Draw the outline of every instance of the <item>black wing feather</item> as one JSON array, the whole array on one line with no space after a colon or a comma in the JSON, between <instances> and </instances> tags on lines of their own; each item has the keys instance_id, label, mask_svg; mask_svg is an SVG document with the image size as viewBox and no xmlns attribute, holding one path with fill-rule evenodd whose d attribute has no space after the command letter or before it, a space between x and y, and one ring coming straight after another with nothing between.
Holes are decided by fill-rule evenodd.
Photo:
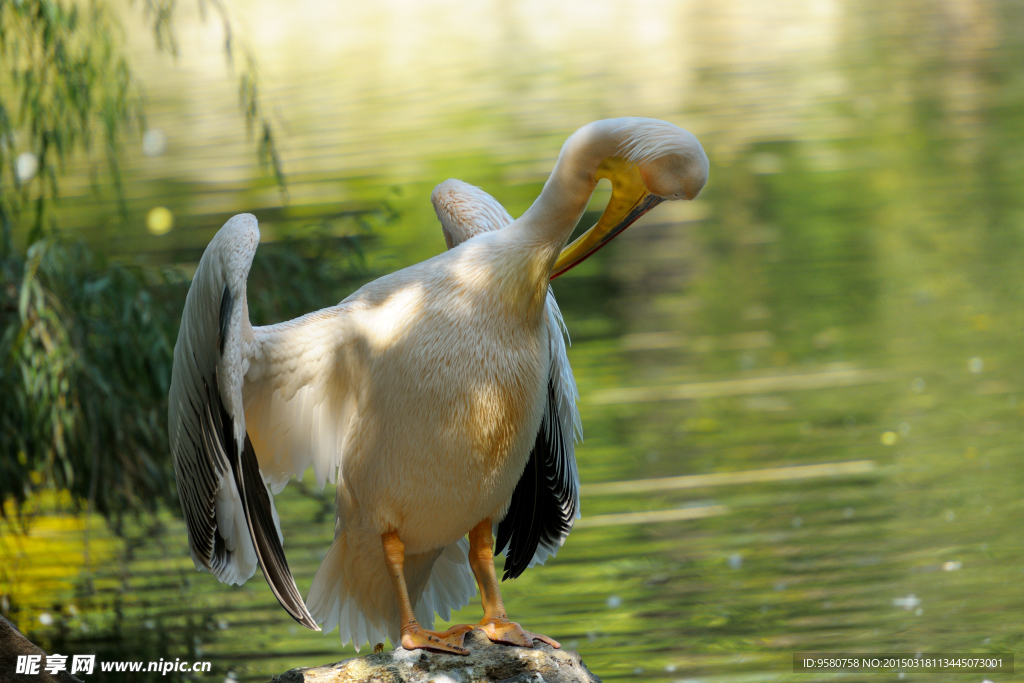
<instances>
[{"instance_id":1,"label":"black wing feather","mask_svg":"<svg viewBox=\"0 0 1024 683\"><path fill-rule=\"evenodd\" d=\"M503 580L520 576L529 565L541 544L557 548L569 533L579 506L563 438L561 422L557 412L557 399L553 382L549 381L548 392L547 413L538 431L534 447L526 467L514 491L507 514L499 524L494 554L505 553Z\"/></svg>"},{"instance_id":2,"label":"black wing feather","mask_svg":"<svg viewBox=\"0 0 1024 683\"><path fill-rule=\"evenodd\" d=\"M230 322L230 318L234 303L234 300L227 285L225 285L222 293L219 317L219 331L218 344L220 356L223 356L225 344L228 334L228 327Z\"/></svg>"},{"instance_id":3,"label":"black wing feather","mask_svg":"<svg viewBox=\"0 0 1024 683\"><path fill-rule=\"evenodd\" d=\"M270 587L280 603L293 618L304 626L313 630L319 630L302 599L289 568L273 519L270 499L259 470L257 458L247 433L240 457L231 458L232 469L242 501L248 527L261 568Z\"/></svg>"}]
</instances>

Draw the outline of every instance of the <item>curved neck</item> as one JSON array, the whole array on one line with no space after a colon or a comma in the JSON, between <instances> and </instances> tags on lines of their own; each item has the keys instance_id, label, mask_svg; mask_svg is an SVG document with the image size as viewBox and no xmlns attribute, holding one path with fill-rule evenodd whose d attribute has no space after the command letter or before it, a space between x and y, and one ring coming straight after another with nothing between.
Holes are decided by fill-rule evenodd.
<instances>
[{"instance_id":1,"label":"curved neck","mask_svg":"<svg viewBox=\"0 0 1024 683\"><path fill-rule=\"evenodd\" d=\"M618 153L622 142L621 130L628 119L608 119L590 123L576 131L563 146L557 162L539 197L523 215L508 228L520 232L536 252L537 257L548 264L548 272L583 214L597 184L596 171L603 160Z\"/></svg>"}]
</instances>

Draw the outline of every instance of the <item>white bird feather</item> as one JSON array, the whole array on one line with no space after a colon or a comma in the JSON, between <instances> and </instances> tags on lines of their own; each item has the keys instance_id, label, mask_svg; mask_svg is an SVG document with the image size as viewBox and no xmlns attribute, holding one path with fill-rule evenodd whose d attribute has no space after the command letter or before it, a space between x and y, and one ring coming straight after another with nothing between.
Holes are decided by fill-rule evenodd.
<instances>
[{"instance_id":1,"label":"white bird feather","mask_svg":"<svg viewBox=\"0 0 1024 683\"><path fill-rule=\"evenodd\" d=\"M580 517L579 494L579 478L575 460L574 440L582 440L582 426L577 406L579 397L566 349L568 332L553 293L549 288L545 303L548 333L550 341L549 406L544 415L539 442L530 457L538 467L545 467L544 456L554 460L540 478L551 479L565 499L559 501L555 492L545 488L544 481L519 481L522 486L533 485L539 487L537 493L546 497L545 501L515 499L514 507L526 505L530 510L514 510L494 523L494 533L500 541L498 550L506 553L506 577L515 578L525 569L545 562L565 542L574 520ZM450 249L478 235L504 228L513 222L513 218L496 199L480 188L455 179L449 179L436 187L430 196ZM553 518L537 520L536 515L546 512ZM524 487L524 499L532 495ZM553 507L543 510L543 503Z\"/></svg>"}]
</instances>

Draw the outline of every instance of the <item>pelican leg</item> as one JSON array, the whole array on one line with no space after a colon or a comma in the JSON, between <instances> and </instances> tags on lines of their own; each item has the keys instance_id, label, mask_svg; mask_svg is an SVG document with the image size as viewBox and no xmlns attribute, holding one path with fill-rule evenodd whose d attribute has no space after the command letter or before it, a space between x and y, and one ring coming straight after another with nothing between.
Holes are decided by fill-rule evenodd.
<instances>
[{"instance_id":1,"label":"pelican leg","mask_svg":"<svg viewBox=\"0 0 1024 683\"><path fill-rule=\"evenodd\" d=\"M408 593L403 571L405 555L404 545L395 532L382 533L382 541L387 568L400 603L401 617L401 644L406 650L423 649L437 652L468 655L470 651L463 646L465 633L473 628L468 626L456 626L444 632L435 632L422 628L415 617Z\"/></svg>"},{"instance_id":2,"label":"pelican leg","mask_svg":"<svg viewBox=\"0 0 1024 683\"><path fill-rule=\"evenodd\" d=\"M484 617L477 626L493 642L532 648L534 639L540 640L555 648L560 648L560 643L544 635L527 631L518 624L509 620L506 614L493 561L492 521L486 518L469 532L470 545L469 561L479 587L484 613Z\"/></svg>"}]
</instances>

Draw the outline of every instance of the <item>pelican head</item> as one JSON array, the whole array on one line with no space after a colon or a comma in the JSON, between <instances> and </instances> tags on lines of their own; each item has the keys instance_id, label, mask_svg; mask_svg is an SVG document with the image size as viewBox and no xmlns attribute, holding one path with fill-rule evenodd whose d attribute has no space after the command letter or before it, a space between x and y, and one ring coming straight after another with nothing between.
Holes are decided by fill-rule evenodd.
<instances>
[{"instance_id":1,"label":"pelican head","mask_svg":"<svg viewBox=\"0 0 1024 683\"><path fill-rule=\"evenodd\" d=\"M552 270L551 280L576 266L610 241L656 205L666 200L691 200L697 197L707 181L709 172L708 158L698 140L691 133L665 121L641 118L631 118L599 122L606 129L589 132L587 126L576 133L587 138L594 134L618 141L611 154L599 162L594 179L608 178L612 184L612 195L604 212L596 224L561 252Z\"/></svg>"}]
</instances>

